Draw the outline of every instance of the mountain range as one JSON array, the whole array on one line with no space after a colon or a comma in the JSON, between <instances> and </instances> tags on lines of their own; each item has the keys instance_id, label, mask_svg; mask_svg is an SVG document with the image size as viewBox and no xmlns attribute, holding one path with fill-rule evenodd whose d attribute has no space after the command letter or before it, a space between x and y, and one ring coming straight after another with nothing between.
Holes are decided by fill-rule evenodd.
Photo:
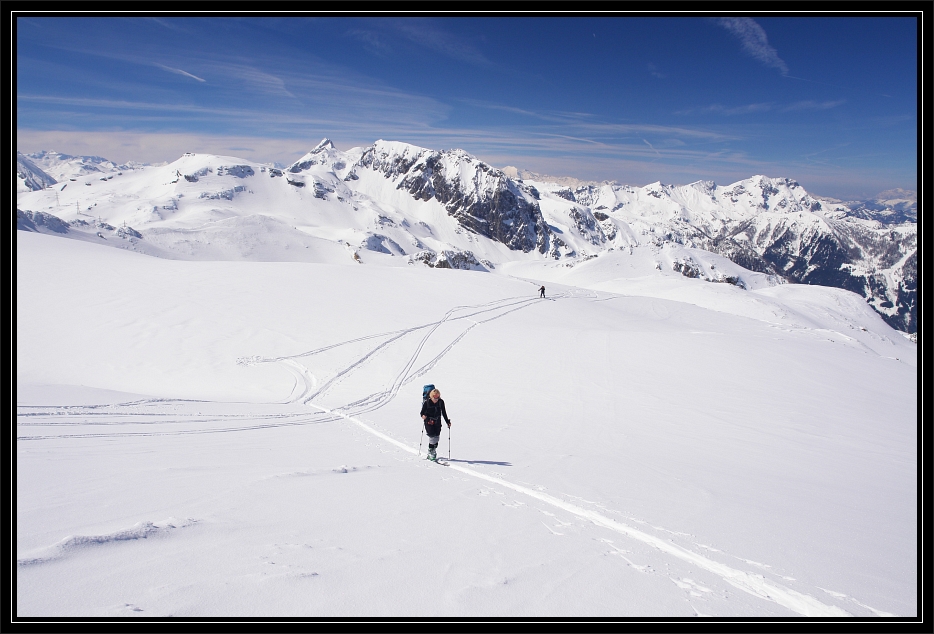
<instances>
[{"instance_id":1,"label":"mountain range","mask_svg":"<svg viewBox=\"0 0 934 634\"><path fill-rule=\"evenodd\" d=\"M667 267L702 282L724 282L748 289L761 284L803 283L837 287L857 293L891 326L907 333L917 333L917 203L915 193L896 189L869 201L842 201L810 195L796 180L758 175L725 186L704 180L682 186L653 183L642 187L547 177L510 167L498 169L461 150L438 151L387 140L342 152L326 139L290 166L280 167L232 157L190 153L167 165L118 164L99 157L76 157L50 151L18 156L17 228L110 244L160 257L183 259L343 262L501 271L514 261L547 260L569 268L614 252L650 252L655 268ZM710 254L725 257L732 265L711 266Z\"/></svg>"}]
</instances>

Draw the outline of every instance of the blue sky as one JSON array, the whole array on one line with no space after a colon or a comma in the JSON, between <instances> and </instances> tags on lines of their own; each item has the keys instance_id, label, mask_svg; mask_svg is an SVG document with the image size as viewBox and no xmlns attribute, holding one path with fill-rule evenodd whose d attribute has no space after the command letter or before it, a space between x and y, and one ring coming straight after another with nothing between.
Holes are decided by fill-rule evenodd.
<instances>
[{"instance_id":1,"label":"blue sky","mask_svg":"<svg viewBox=\"0 0 934 634\"><path fill-rule=\"evenodd\" d=\"M436 149L461 148L498 167L510 165L547 174L643 185L657 180L678 185L705 178L723 185L756 174L796 179L813 193L847 199L867 197L889 188L917 189L917 30L913 17L851 17L653 18L629 17L397 18L231 18L106 18L22 17L17 19L17 146L25 153L46 149L149 162L172 161L188 150L289 164L327 136L342 150L387 138Z\"/></svg>"}]
</instances>

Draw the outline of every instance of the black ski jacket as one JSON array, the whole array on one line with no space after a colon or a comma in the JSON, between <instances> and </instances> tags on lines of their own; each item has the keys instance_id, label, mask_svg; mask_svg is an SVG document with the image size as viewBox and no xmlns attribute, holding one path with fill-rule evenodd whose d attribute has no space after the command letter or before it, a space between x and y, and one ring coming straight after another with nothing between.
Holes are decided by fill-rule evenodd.
<instances>
[{"instance_id":1,"label":"black ski jacket","mask_svg":"<svg viewBox=\"0 0 934 634\"><path fill-rule=\"evenodd\" d=\"M429 398L425 400L421 409L420 415L426 416L425 423L430 424L440 423L442 415L446 423L450 424L450 420L447 415L443 399L439 398L437 403L435 403Z\"/></svg>"}]
</instances>

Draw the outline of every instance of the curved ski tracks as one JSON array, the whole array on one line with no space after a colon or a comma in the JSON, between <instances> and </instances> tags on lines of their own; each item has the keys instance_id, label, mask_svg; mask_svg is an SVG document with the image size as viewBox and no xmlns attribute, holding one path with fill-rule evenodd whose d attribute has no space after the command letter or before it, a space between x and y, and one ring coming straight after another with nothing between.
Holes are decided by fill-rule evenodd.
<instances>
[{"instance_id":1,"label":"curved ski tracks","mask_svg":"<svg viewBox=\"0 0 934 634\"><path fill-rule=\"evenodd\" d=\"M236 363L245 365L278 362L292 375L294 383L286 403L303 403L318 411L310 415L243 415L255 422L258 417L262 422L246 426L170 431L24 436L17 437L17 441L63 438L175 435L230 432L299 425L320 424L343 419L353 423L372 435L406 452L416 455L417 449L366 424L355 416L382 408L395 397L403 386L428 372L475 327L532 305L541 299L515 297L473 306L461 306L450 309L440 320L406 329L364 336L294 355L273 358L249 357L238 359ZM826 604L809 595L792 589L758 575L736 569L594 511L534 489L454 463L449 463L447 468L519 493L645 544L714 574L738 589L757 597L773 602L803 616L848 617L853 615L838 607ZM412 352L386 388L337 408L327 408L313 401L334 385L393 344L425 330ZM355 360L322 385L298 359L311 356L342 346L368 340L383 340L365 354ZM467 322L466 327L449 341L433 358L416 368L417 362L426 344L443 324L460 321ZM554 296L555 300L574 298L592 301L606 301L596 293L577 291ZM61 554L50 552L18 562L21 566ZM80 406L82 417L113 406ZM846 597L878 616L893 616L860 603L851 597ZM151 404L169 399L149 399L121 405L126 406ZM205 418L199 416L200 421L242 418L238 416ZM136 413L132 422L117 422L104 424L141 424ZM58 550L71 548L72 543L56 545ZM58 415L69 415L68 408L62 408ZM62 422L54 424L72 425L81 423ZM99 411L99 416L107 416L110 412ZM18 418L33 415L23 412Z\"/></svg>"},{"instance_id":2,"label":"curved ski tracks","mask_svg":"<svg viewBox=\"0 0 934 634\"><path fill-rule=\"evenodd\" d=\"M409 329L362 337L298 355L261 361L282 361L305 379L305 389L295 398L329 416L338 416L353 423L374 436L412 454L417 454L416 449L368 425L354 416L380 408L394 398L402 386L426 373L469 332L476 326L529 306L539 299L514 298L477 306L452 307L439 321ZM716 575L738 589L755 596L778 604L798 614L809 617L851 617L850 613L836 606L826 604L811 596L753 574L739 570L600 514L531 488L450 462L447 467L469 476L518 492L583 519L646 544ZM359 367L374 355L407 335L423 329L427 329L412 354L387 389L375 393L336 409L327 408L312 402L338 380ZM312 392L316 383L313 376L296 359L347 344L380 337L389 337L347 367L316 391ZM468 319L472 322L437 355L418 369L412 370L426 343L444 322ZM594 293L559 294L555 299L573 297L601 301ZM485 319L477 321L469 318L486 315ZM473 311L454 317L460 311Z\"/></svg>"}]
</instances>

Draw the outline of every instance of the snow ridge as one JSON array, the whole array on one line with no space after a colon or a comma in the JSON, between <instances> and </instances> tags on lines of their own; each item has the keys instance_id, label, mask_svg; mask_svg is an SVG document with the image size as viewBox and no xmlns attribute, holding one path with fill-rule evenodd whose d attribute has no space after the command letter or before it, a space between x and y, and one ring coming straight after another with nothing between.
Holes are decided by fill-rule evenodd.
<instances>
[{"instance_id":1,"label":"snow ridge","mask_svg":"<svg viewBox=\"0 0 934 634\"><path fill-rule=\"evenodd\" d=\"M199 521L191 518L183 520L172 518L156 522L147 521L137 523L126 529L100 535L86 535L70 536L53 545L17 558L17 566L31 566L45 563L65 557L78 550L111 544L123 541L133 541L167 534L176 529L191 526Z\"/></svg>"}]
</instances>

